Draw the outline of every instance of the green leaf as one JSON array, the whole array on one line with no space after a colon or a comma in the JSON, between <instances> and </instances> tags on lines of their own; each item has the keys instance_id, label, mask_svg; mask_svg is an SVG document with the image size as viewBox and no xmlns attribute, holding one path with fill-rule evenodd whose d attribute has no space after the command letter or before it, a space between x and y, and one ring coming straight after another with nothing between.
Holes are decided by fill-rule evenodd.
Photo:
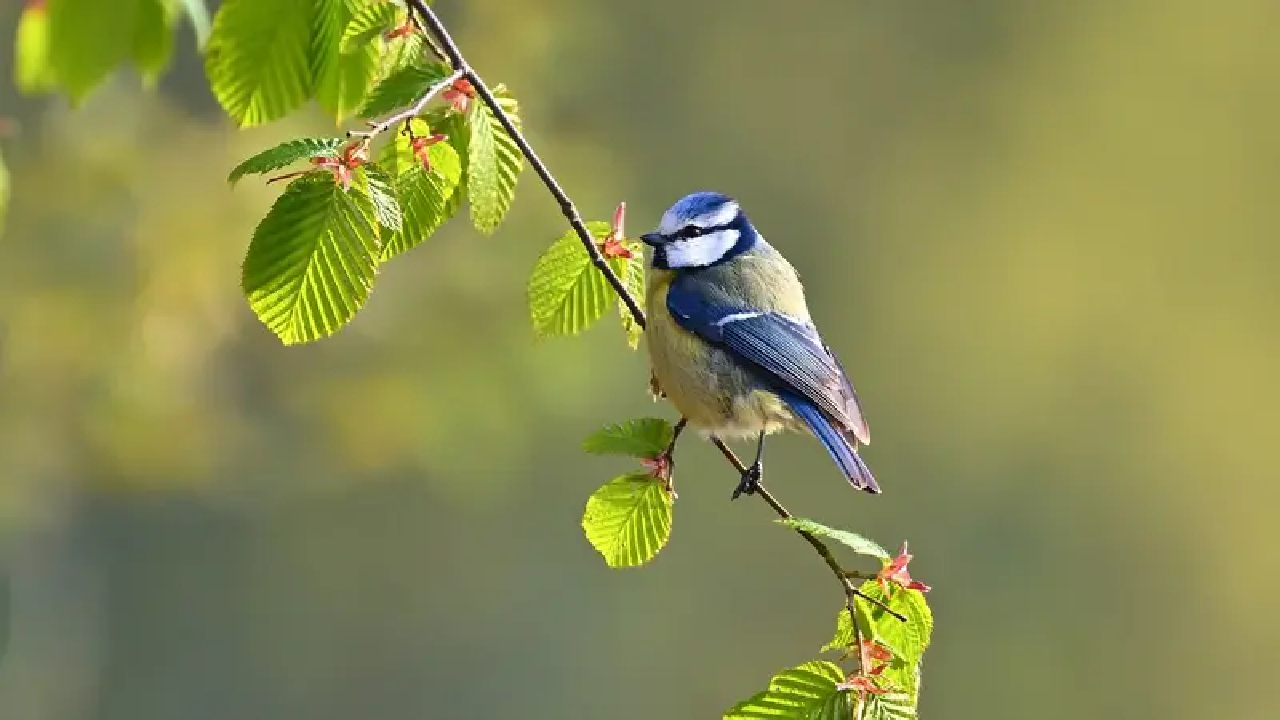
<instances>
[{"instance_id":1,"label":"green leaf","mask_svg":"<svg viewBox=\"0 0 1280 720\"><path fill-rule=\"evenodd\" d=\"M592 434L583 442L583 451L593 454L615 454L632 456L642 458L655 458L662 454L670 444L674 430L673 426L665 420L658 418L642 418L606 426Z\"/></svg>"},{"instance_id":2,"label":"green leaf","mask_svg":"<svg viewBox=\"0 0 1280 720\"><path fill-rule=\"evenodd\" d=\"M285 167L295 162L314 157L338 157L338 149L347 141L333 138L306 138L287 141L253 156L238 165L229 175L228 181L234 183L247 174L265 174Z\"/></svg>"},{"instance_id":3,"label":"green leaf","mask_svg":"<svg viewBox=\"0 0 1280 720\"><path fill-rule=\"evenodd\" d=\"M917 717L916 707L911 695L900 693L887 693L885 694L871 694L867 699L866 708L862 716L863 720L908 720Z\"/></svg>"},{"instance_id":4,"label":"green leaf","mask_svg":"<svg viewBox=\"0 0 1280 720\"><path fill-rule=\"evenodd\" d=\"M403 225L403 214L396 193L391 176L376 165L364 165L364 188L372 201L379 224L391 233L399 233Z\"/></svg>"},{"instance_id":5,"label":"green leaf","mask_svg":"<svg viewBox=\"0 0 1280 720\"><path fill-rule=\"evenodd\" d=\"M619 276L630 295L640 303L644 304L645 294L646 273L643 250L638 243L624 243L634 256L629 259L623 259L625 266ZM628 306L619 295L617 305L629 347L633 350L637 349L644 330L635 320Z\"/></svg>"},{"instance_id":6,"label":"green leaf","mask_svg":"<svg viewBox=\"0 0 1280 720\"><path fill-rule=\"evenodd\" d=\"M836 664L825 661L811 661L778 674L771 679L768 689L736 705L723 715L725 720L780 719L811 720L848 720L852 715L852 704L849 692L838 689L837 685L845 681L845 675Z\"/></svg>"},{"instance_id":7,"label":"green leaf","mask_svg":"<svg viewBox=\"0 0 1280 720\"><path fill-rule=\"evenodd\" d=\"M637 566L650 561L668 541L671 531L673 516L673 499L662 484L645 473L616 478L598 489L588 500L582 522L587 539L604 558L608 565L615 568Z\"/></svg>"},{"instance_id":8,"label":"green leaf","mask_svg":"<svg viewBox=\"0 0 1280 720\"><path fill-rule=\"evenodd\" d=\"M211 21L209 12L204 0L180 0L186 15L191 24L196 36L197 47L203 50L207 43L211 30Z\"/></svg>"},{"instance_id":9,"label":"green leaf","mask_svg":"<svg viewBox=\"0 0 1280 720\"><path fill-rule=\"evenodd\" d=\"M140 74L146 87L153 87L171 60L174 47L174 26L176 22L176 7L166 0L139 0L138 9L132 47L132 59Z\"/></svg>"},{"instance_id":10,"label":"green leaf","mask_svg":"<svg viewBox=\"0 0 1280 720\"><path fill-rule=\"evenodd\" d=\"M533 327L537 337L545 337L577 334L601 318L614 298L614 291L602 274L597 271L576 233L570 230L555 241L537 261L528 282L527 293ZM606 237L610 230L609 223L593 221L585 224L596 240ZM617 274L624 272L626 259L616 258L607 261Z\"/></svg>"},{"instance_id":11,"label":"green leaf","mask_svg":"<svg viewBox=\"0 0 1280 720\"><path fill-rule=\"evenodd\" d=\"M891 584L888 598L877 581L866 581L859 587L860 591L867 596L887 604L890 608L907 617L906 623L897 619L878 606L861 599L858 600L859 622L866 628L868 637L889 648L895 657L883 674L884 679L896 687L908 692L914 697L919 684L921 660L930 640L933 624L931 613L923 593Z\"/></svg>"},{"instance_id":12,"label":"green leaf","mask_svg":"<svg viewBox=\"0 0 1280 720\"><path fill-rule=\"evenodd\" d=\"M421 62L399 68L386 77L373 88L359 112L360 117L372 118L390 114L414 103L433 86L441 82L449 76L449 72L442 64Z\"/></svg>"},{"instance_id":13,"label":"green leaf","mask_svg":"<svg viewBox=\"0 0 1280 720\"><path fill-rule=\"evenodd\" d=\"M493 233L505 216L513 200L517 180L523 166L523 159L518 147L496 117L484 103L477 99L471 103L468 113L468 197L473 225L483 233ZM519 130L519 119L512 104L512 110L507 113Z\"/></svg>"},{"instance_id":14,"label":"green leaf","mask_svg":"<svg viewBox=\"0 0 1280 720\"><path fill-rule=\"evenodd\" d=\"M343 29L339 47L340 53L351 54L372 43L376 42L378 38L395 27L400 21L400 7L390 2L373 2L356 9L352 18Z\"/></svg>"},{"instance_id":15,"label":"green leaf","mask_svg":"<svg viewBox=\"0 0 1280 720\"><path fill-rule=\"evenodd\" d=\"M832 528L804 518L786 518L775 521L790 528L835 540L849 547L858 553L887 560L890 556L883 548L873 541L856 533Z\"/></svg>"},{"instance_id":16,"label":"green leaf","mask_svg":"<svg viewBox=\"0 0 1280 720\"><path fill-rule=\"evenodd\" d=\"M21 13L16 30L14 64L14 83L18 90L25 94L39 94L51 90L57 81L49 56L49 19L47 5L28 4Z\"/></svg>"},{"instance_id":17,"label":"green leaf","mask_svg":"<svg viewBox=\"0 0 1280 720\"><path fill-rule=\"evenodd\" d=\"M315 12L314 0L225 0L215 16L206 52L205 69L214 95L229 116L242 128L277 120L300 106L311 95L313 84L312 78L311 51Z\"/></svg>"},{"instance_id":18,"label":"green leaf","mask_svg":"<svg viewBox=\"0 0 1280 720\"><path fill-rule=\"evenodd\" d=\"M826 652L836 650L844 651L854 644L855 637L848 607L841 607L837 617L837 626L833 639L821 648L821 652Z\"/></svg>"},{"instance_id":19,"label":"green leaf","mask_svg":"<svg viewBox=\"0 0 1280 720\"><path fill-rule=\"evenodd\" d=\"M372 0L316 0L316 25L311 60L315 82L315 94L320 106L340 123L359 109L378 70L381 47L378 42L365 42L349 53L339 51L345 30L356 15L370 8Z\"/></svg>"},{"instance_id":20,"label":"green leaf","mask_svg":"<svg viewBox=\"0 0 1280 720\"><path fill-rule=\"evenodd\" d=\"M379 230L373 201L359 189L343 190L328 172L310 173L290 184L255 230L243 267L242 284L254 313L286 344L304 343L331 335L351 319L367 299L376 274Z\"/></svg>"},{"instance_id":21,"label":"green leaf","mask_svg":"<svg viewBox=\"0 0 1280 720\"><path fill-rule=\"evenodd\" d=\"M154 2L158 0L118 0L114 2L75 0L48 0L49 59L54 74L74 103L78 103L121 64L129 54L136 26L143 2Z\"/></svg>"},{"instance_id":22,"label":"green leaf","mask_svg":"<svg viewBox=\"0 0 1280 720\"><path fill-rule=\"evenodd\" d=\"M461 179L462 170L460 158L452 146L444 142L429 146L428 153L431 169L427 171L414 155L408 137L398 133L396 138L384 146L378 163L392 175L395 192L404 213L402 232L391 234L384 243L382 258L383 262L408 251L429 237L459 208L453 199ZM423 137L428 131L427 124L417 119L414 123L415 133Z\"/></svg>"}]
</instances>

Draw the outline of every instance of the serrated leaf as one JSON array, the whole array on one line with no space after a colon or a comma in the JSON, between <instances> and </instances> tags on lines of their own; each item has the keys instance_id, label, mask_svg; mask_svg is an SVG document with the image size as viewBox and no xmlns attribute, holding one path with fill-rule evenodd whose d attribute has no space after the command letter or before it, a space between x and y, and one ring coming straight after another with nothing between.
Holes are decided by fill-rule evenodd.
<instances>
[{"instance_id":1,"label":"serrated leaf","mask_svg":"<svg viewBox=\"0 0 1280 720\"><path fill-rule=\"evenodd\" d=\"M619 276L628 292L638 302L643 304L645 297L646 272L643 251L639 244L631 243L625 243L625 247L632 252L633 257L629 259L624 259L625 267ZM617 305L625 335L630 348L634 350L638 348L640 340L643 335L643 328L635 319L626 303L618 296Z\"/></svg>"},{"instance_id":2,"label":"serrated leaf","mask_svg":"<svg viewBox=\"0 0 1280 720\"><path fill-rule=\"evenodd\" d=\"M821 648L821 652L826 652L836 650L844 651L854 643L855 637L848 607L841 607L837 617L837 626L832 640Z\"/></svg>"},{"instance_id":3,"label":"serrated leaf","mask_svg":"<svg viewBox=\"0 0 1280 720\"><path fill-rule=\"evenodd\" d=\"M725 720L782 719L809 720L847 720L851 717L852 705L849 692L840 690L837 686L845 680L844 672L833 663L825 661L811 661L778 674L771 679L768 689L736 705L723 715Z\"/></svg>"},{"instance_id":4,"label":"serrated leaf","mask_svg":"<svg viewBox=\"0 0 1280 720\"><path fill-rule=\"evenodd\" d=\"M447 107L441 107L428 112L423 118L430 124L431 132L445 134L449 145L453 148L460 161L460 178L446 209L446 217L452 217L461 209L462 203L467 195L468 178L465 160L468 156L468 135L465 116L453 112Z\"/></svg>"},{"instance_id":5,"label":"serrated leaf","mask_svg":"<svg viewBox=\"0 0 1280 720\"><path fill-rule=\"evenodd\" d=\"M378 164L392 175L395 192L404 214L402 231L389 236L384 244L382 256L383 262L408 251L432 235L457 209L457 203L453 201L462 173L461 162L455 150L447 143L442 142L428 147L428 156L431 167L429 173L414 155L408 138L399 133L396 138L384 147ZM415 131L421 137L428 132L427 124L415 120Z\"/></svg>"},{"instance_id":6,"label":"serrated leaf","mask_svg":"<svg viewBox=\"0 0 1280 720\"><path fill-rule=\"evenodd\" d=\"M893 610L905 616L907 621L900 621L876 605L862 599L858 599L859 621L868 629L870 638L889 648L895 655L882 677L895 686L914 694L918 685L922 657L929 643L933 625L932 616L923 593L891 584L888 598L877 581L866 581L859 588L866 596L885 603Z\"/></svg>"},{"instance_id":7,"label":"serrated leaf","mask_svg":"<svg viewBox=\"0 0 1280 720\"><path fill-rule=\"evenodd\" d=\"M49 60L55 76L75 104L106 78L128 57L134 37L134 32L143 3L159 2L156 0L119 0L115 2L86 2L82 0L48 0Z\"/></svg>"},{"instance_id":8,"label":"serrated leaf","mask_svg":"<svg viewBox=\"0 0 1280 720\"><path fill-rule=\"evenodd\" d=\"M176 7L165 0L140 0L132 45L132 59L146 87L153 87L172 58L174 46L174 27L176 20Z\"/></svg>"},{"instance_id":9,"label":"serrated leaf","mask_svg":"<svg viewBox=\"0 0 1280 720\"><path fill-rule=\"evenodd\" d=\"M903 693L887 693L885 694L872 694L867 698L866 707L862 716L863 720L910 720L917 717L916 708L911 696Z\"/></svg>"},{"instance_id":10,"label":"serrated leaf","mask_svg":"<svg viewBox=\"0 0 1280 720\"><path fill-rule=\"evenodd\" d=\"M834 540L852 549L857 553L883 559L889 559L889 553L875 542L856 533L832 528L804 518L785 518L775 521L791 528Z\"/></svg>"},{"instance_id":11,"label":"serrated leaf","mask_svg":"<svg viewBox=\"0 0 1280 720\"><path fill-rule=\"evenodd\" d=\"M448 70L440 63L421 62L397 68L373 88L359 112L360 117L372 118L390 114L413 104L432 87L447 78L449 74Z\"/></svg>"},{"instance_id":12,"label":"serrated leaf","mask_svg":"<svg viewBox=\"0 0 1280 720\"><path fill-rule=\"evenodd\" d=\"M505 216L513 201L516 183L523 166L523 159L518 147L489 108L477 98L472 102L467 116L468 138L468 197L473 225L485 234L494 232ZM519 130L519 120L513 109L508 114Z\"/></svg>"},{"instance_id":13,"label":"serrated leaf","mask_svg":"<svg viewBox=\"0 0 1280 720\"><path fill-rule=\"evenodd\" d=\"M601 318L614 298L614 291L605 278L595 267L576 233L570 230L556 240L538 260L531 274L527 289L531 318L535 333L539 337L577 334ZM596 240L603 238L610 232L609 223L593 221L585 224ZM607 261L616 273L624 272L626 259L615 258Z\"/></svg>"},{"instance_id":14,"label":"serrated leaf","mask_svg":"<svg viewBox=\"0 0 1280 720\"><path fill-rule=\"evenodd\" d=\"M399 22L401 10L397 5L389 2L364 3L360 8L356 9L352 18L343 29L339 47L341 53L350 54L365 46L374 42L381 36L392 29Z\"/></svg>"},{"instance_id":15,"label":"serrated leaf","mask_svg":"<svg viewBox=\"0 0 1280 720\"><path fill-rule=\"evenodd\" d=\"M55 84L55 76L49 55L49 19L47 5L27 4L21 13L16 30L14 53L14 83L18 90L25 94L38 94L51 90Z\"/></svg>"},{"instance_id":16,"label":"serrated leaf","mask_svg":"<svg viewBox=\"0 0 1280 720\"><path fill-rule=\"evenodd\" d=\"M291 183L255 230L243 267L242 284L254 313L286 344L304 343L331 335L351 319L367 299L376 274L379 230L373 201L357 188L345 192L328 172L311 173Z\"/></svg>"},{"instance_id":17,"label":"serrated leaf","mask_svg":"<svg viewBox=\"0 0 1280 720\"><path fill-rule=\"evenodd\" d=\"M205 55L205 69L215 98L238 126L247 127L277 120L298 107L310 97L313 86L311 51L315 21L315 6L312 0L225 0L215 16Z\"/></svg>"},{"instance_id":18,"label":"serrated leaf","mask_svg":"<svg viewBox=\"0 0 1280 720\"><path fill-rule=\"evenodd\" d=\"M194 31L198 48L202 49L206 46L211 30L211 21L209 12L204 0L180 0L186 15Z\"/></svg>"},{"instance_id":19,"label":"serrated leaf","mask_svg":"<svg viewBox=\"0 0 1280 720\"><path fill-rule=\"evenodd\" d=\"M615 454L632 456L642 458L655 458L662 454L670 444L674 431L673 426L665 420L658 418L642 418L627 421L623 423L607 425L589 436L583 443L584 452L595 454Z\"/></svg>"},{"instance_id":20,"label":"serrated leaf","mask_svg":"<svg viewBox=\"0 0 1280 720\"><path fill-rule=\"evenodd\" d=\"M315 157L338 157L338 150L346 141L334 138L306 138L287 141L253 156L243 162L233 169L228 178L229 182L234 183L247 174L263 174L283 168L295 162Z\"/></svg>"},{"instance_id":21,"label":"serrated leaf","mask_svg":"<svg viewBox=\"0 0 1280 720\"><path fill-rule=\"evenodd\" d=\"M582 521L582 526L589 542L602 555L609 566L616 568L638 566L651 560L667 542L670 536L673 517L673 501L663 484L645 473L616 478L598 489L588 500Z\"/></svg>"},{"instance_id":22,"label":"serrated leaf","mask_svg":"<svg viewBox=\"0 0 1280 720\"><path fill-rule=\"evenodd\" d=\"M371 7L370 0L315 0L315 33L311 50L311 62L315 85L314 92L319 105L340 123L360 108L378 70L381 47L377 41L363 43L348 53L340 52L340 46L345 30L358 14Z\"/></svg>"},{"instance_id":23,"label":"serrated leaf","mask_svg":"<svg viewBox=\"0 0 1280 720\"><path fill-rule=\"evenodd\" d=\"M373 204L379 224L390 233L397 233L401 231L403 224L403 218L402 209L396 196L396 192L391 176L374 164L368 164L364 166L363 185Z\"/></svg>"}]
</instances>

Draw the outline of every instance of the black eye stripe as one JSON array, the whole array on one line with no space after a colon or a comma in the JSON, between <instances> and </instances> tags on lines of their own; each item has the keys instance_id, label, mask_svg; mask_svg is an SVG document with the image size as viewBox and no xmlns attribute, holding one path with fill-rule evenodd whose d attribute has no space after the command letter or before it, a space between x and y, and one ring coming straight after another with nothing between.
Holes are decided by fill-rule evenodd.
<instances>
[{"instance_id":1,"label":"black eye stripe","mask_svg":"<svg viewBox=\"0 0 1280 720\"><path fill-rule=\"evenodd\" d=\"M674 235L676 239L687 239L694 238L728 229L732 224L725 224L723 225L708 227L704 227L693 225L688 225L677 231Z\"/></svg>"}]
</instances>

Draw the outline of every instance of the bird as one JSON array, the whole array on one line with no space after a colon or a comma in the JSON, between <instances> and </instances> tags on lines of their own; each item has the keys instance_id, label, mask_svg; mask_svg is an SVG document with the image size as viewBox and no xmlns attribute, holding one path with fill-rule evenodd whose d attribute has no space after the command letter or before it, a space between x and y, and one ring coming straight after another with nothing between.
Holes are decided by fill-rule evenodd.
<instances>
[{"instance_id":1,"label":"bird","mask_svg":"<svg viewBox=\"0 0 1280 720\"><path fill-rule=\"evenodd\" d=\"M656 230L639 238L652 250L644 302L649 320L645 333L653 386L667 398L690 426L708 437L756 440L756 459L742 474L732 498L756 493L762 476L765 436L781 431L809 433L816 436L852 487L871 493L881 492L873 475L856 450L870 442L869 430L855 390L841 363L822 338L810 316L803 285L795 268L757 231L736 199L718 192L696 192L679 199L665 211Z\"/></svg>"}]
</instances>

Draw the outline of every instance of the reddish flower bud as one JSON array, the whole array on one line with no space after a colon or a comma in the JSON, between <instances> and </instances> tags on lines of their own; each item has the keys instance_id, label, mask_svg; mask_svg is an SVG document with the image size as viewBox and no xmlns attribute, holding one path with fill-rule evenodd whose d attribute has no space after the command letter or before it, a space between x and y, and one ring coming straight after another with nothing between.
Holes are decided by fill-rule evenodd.
<instances>
[{"instance_id":1,"label":"reddish flower bud","mask_svg":"<svg viewBox=\"0 0 1280 720\"><path fill-rule=\"evenodd\" d=\"M931 589L928 585L912 579L907 567L913 556L908 553L908 544L904 541L901 553L889 563L882 568L877 577L883 591L887 597L889 593L888 583L893 583L905 588L927 592Z\"/></svg>"},{"instance_id":2,"label":"reddish flower bud","mask_svg":"<svg viewBox=\"0 0 1280 720\"><path fill-rule=\"evenodd\" d=\"M474 88L470 81L465 78L459 78L450 87L442 93L441 97L452 106L453 110L459 113L465 113L471 100L475 98L476 93Z\"/></svg>"}]
</instances>

